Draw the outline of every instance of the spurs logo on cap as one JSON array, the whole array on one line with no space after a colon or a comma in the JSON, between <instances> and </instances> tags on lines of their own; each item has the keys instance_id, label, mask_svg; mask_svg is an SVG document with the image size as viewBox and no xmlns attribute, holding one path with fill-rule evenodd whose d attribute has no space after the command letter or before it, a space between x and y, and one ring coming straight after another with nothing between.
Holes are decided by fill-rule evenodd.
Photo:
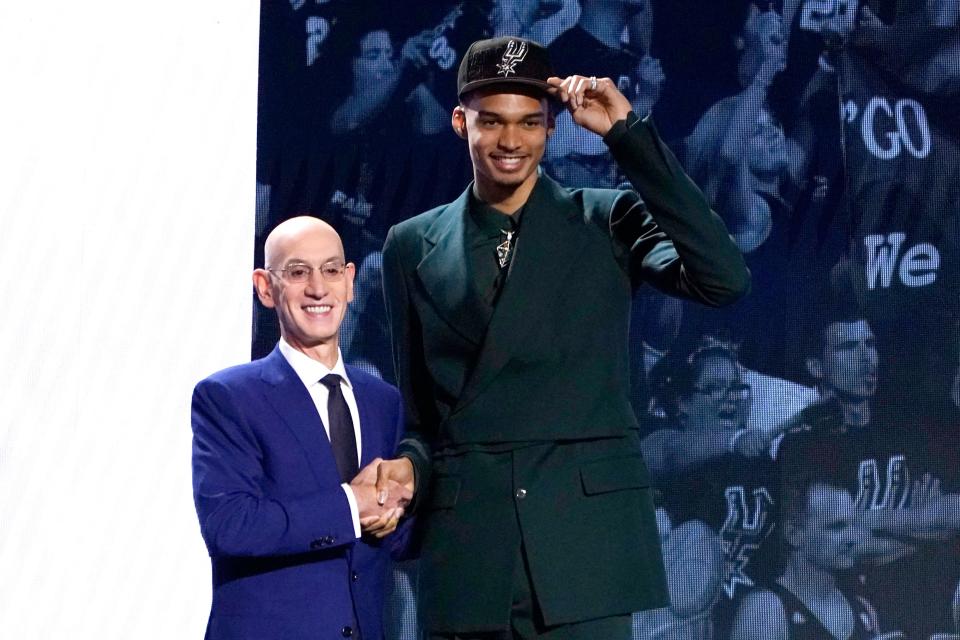
<instances>
[{"instance_id":1,"label":"spurs logo on cap","mask_svg":"<svg viewBox=\"0 0 960 640\"><path fill-rule=\"evenodd\" d=\"M515 65L524 59L528 51L527 43L522 41L518 44L515 40L510 40L504 53L501 59L501 63L497 65L499 75L507 77L512 73L516 73Z\"/></svg>"},{"instance_id":2,"label":"spurs logo on cap","mask_svg":"<svg viewBox=\"0 0 960 640\"><path fill-rule=\"evenodd\" d=\"M524 86L538 89L549 97L547 79L554 75L550 63L547 49L535 41L509 36L477 41L470 45L461 62L458 72L458 96L462 98L465 94L482 87L495 87L500 84L516 87Z\"/></svg>"}]
</instances>

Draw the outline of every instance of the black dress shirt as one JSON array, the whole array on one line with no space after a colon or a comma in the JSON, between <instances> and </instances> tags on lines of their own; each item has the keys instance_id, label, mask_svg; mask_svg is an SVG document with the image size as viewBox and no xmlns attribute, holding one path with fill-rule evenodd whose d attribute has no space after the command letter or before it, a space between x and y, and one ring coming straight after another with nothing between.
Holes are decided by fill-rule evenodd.
<instances>
[{"instance_id":1,"label":"black dress shirt","mask_svg":"<svg viewBox=\"0 0 960 640\"><path fill-rule=\"evenodd\" d=\"M466 225L469 266L475 290L479 295L479 306L485 315L485 324L488 324L509 271L509 262L501 269L498 259L497 246L506 240L506 231L514 231L510 256L511 262L519 239L518 233L523 207L511 214L506 214L479 200L475 195L471 194L469 210L471 224Z\"/></svg>"}]
</instances>

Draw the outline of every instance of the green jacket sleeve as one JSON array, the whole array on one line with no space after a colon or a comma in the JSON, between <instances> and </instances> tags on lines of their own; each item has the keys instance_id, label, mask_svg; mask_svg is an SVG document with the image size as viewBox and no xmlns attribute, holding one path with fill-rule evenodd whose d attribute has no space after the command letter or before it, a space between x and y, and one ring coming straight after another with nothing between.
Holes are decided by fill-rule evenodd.
<instances>
[{"instance_id":1,"label":"green jacket sleeve","mask_svg":"<svg viewBox=\"0 0 960 640\"><path fill-rule=\"evenodd\" d=\"M627 120L616 123L603 139L642 200L619 198L610 217L611 232L616 240L626 246L630 253L630 267L635 283L645 281L667 294L691 299L715 307L733 303L749 291L750 275L743 258L720 217L713 211L700 190L685 172L676 158L661 140L650 117L641 120L631 113Z\"/></svg>"},{"instance_id":2,"label":"green jacket sleeve","mask_svg":"<svg viewBox=\"0 0 960 640\"><path fill-rule=\"evenodd\" d=\"M387 319L392 339L392 350L397 381L406 409L406 433L397 448L397 455L409 458L413 464L415 476L415 492L409 510L414 513L429 486L431 464L431 438L428 425L437 423L438 419L432 415L430 402L424 385L426 366L422 361L423 349L419 347L422 335L408 292L407 275L402 265L400 244L395 229L391 229L387 236L383 252L383 286Z\"/></svg>"}]
</instances>

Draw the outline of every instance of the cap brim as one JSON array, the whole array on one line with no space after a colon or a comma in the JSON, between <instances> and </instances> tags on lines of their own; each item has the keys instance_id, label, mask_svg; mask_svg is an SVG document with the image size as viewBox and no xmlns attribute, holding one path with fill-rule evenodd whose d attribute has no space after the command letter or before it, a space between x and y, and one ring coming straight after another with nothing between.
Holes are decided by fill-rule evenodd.
<instances>
[{"instance_id":1,"label":"cap brim","mask_svg":"<svg viewBox=\"0 0 960 640\"><path fill-rule=\"evenodd\" d=\"M458 97L462 98L466 94L480 88L495 86L513 87L522 86L534 88L540 90L548 99L553 97L548 91L550 86L547 82L526 78L488 78L481 80L476 80L465 84L458 92Z\"/></svg>"}]
</instances>

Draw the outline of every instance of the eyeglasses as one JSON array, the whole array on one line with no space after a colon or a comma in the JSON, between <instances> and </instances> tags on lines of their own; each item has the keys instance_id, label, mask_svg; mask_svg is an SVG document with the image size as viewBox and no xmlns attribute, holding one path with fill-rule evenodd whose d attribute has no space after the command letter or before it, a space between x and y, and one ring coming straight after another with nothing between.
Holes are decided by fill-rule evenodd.
<instances>
[{"instance_id":1,"label":"eyeglasses","mask_svg":"<svg viewBox=\"0 0 960 640\"><path fill-rule=\"evenodd\" d=\"M742 400L749 399L751 394L751 387L747 384L741 383L737 383L727 386L709 386L701 387L697 386L693 387L693 391L706 395L716 401L720 401L730 397L735 400Z\"/></svg>"},{"instance_id":2,"label":"eyeglasses","mask_svg":"<svg viewBox=\"0 0 960 640\"><path fill-rule=\"evenodd\" d=\"M314 267L305 263L294 263L282 269L266 269L272 273L281 273L284 280L293 283L304 283L310 280L314 271ZM337 260L324 263L318 269L324 281L332 282L340 280L343 276L347 265L342 261Z\"/></svg>"}]
</instances>

